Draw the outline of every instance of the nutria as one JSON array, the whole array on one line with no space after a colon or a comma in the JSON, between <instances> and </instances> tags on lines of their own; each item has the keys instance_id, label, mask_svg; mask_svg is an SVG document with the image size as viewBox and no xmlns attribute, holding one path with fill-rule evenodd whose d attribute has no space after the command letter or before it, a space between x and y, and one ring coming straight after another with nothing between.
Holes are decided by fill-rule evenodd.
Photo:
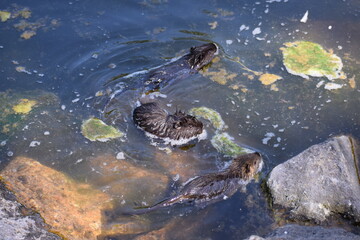
<instances>
[{"instance_id":1,"label":"nutria","mask_svg":"<svg viewBox=\"0 0 360 240\"><path fill-rule=\"evenodd\" d=\"M177 203L193 202L199 205L206 205L207 203L214 202L217 200L226 199L230 197L240 188L246 186L262 168L263 163L261 155L256 152L254 153L246 154L239 156L232 161L231 165L227 169L217 173L212 173L194 178L188 181L183 187L178 194L173 197L164 200L152 206L142 207L135 210L132 214L142 214L160 208L170 206Z\"/></svg>"},{"instance_id":2,"label":"nutria","mask_svg":"<svg viewBox=\"0 0 360 240\"><path fill-rule=\"evenodd\" d=\"M203 133L203 125L201 121L197 120L194 116L188 115L181 111L177 111L173 114L169 114L163 109L160 106L157 102L149 102L142 105L136 108L133 112L133 119L136 125L142 129L146 132L156 136L163 139L167 138L170 140L174 140L180 144L184 144L189 141L196 138Z\"/></svg>"},{"instance_id":3,"label":"nutria","mask_svg":"<svg viewBox=\"0 0 360 240\"><path fill-rule=\"evenodd\" d=\"M199 46L190 48L190 52L177 60L165 65L150 71L148 77L145 82L148 90L158 89L165 86L169 81L178 78L184 78L191 74L198 72L202 68L206 65L210 63L218 51L218 47L213 43L209 43Z\"/></svg>"}]
</instances>

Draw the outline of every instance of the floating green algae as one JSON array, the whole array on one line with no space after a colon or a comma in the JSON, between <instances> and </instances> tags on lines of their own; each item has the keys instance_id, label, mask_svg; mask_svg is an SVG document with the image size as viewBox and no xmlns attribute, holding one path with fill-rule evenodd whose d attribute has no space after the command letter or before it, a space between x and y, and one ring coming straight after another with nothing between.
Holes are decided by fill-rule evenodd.
<instances>
[{"instance_id":1,"label":"floating green algae","mask_svg":"<svg viewBox=\"0 0 360 240\"><path fill-rule=\"evenodd\" d=\"M221 130L225 128L226 126L220 114L214 110L206 107L200 107L196 108L192 108L190 111L190 114L197 116L195 117L203 118L211 122L211 123L217 130Z\"/></svg>"},{"instance_id":2,"label":"floating green algae","mask_svg":"<svg viewBox=\"0 0 360 240\"><path fill-rule=\"evenodd\" d=\"M287 70L290 74L297 75L307 79L311 76L316 77L322 77L324 76L331 80L345 77L344 73L341 71L343 66L341 59L330 51L324 50L322 46L318 44L312 42L302 41L292 42L284 43L285 47L281 48L283 55L283 62Z\"/></svg>"},{"instance_id":3,"label":"floating green algae","mask_svg":"<svg viewBox=\"0 0 360 240\"><path fill-rule=\"evenodd\" d=\"M211 140L212 145L214 146L217 151L225 155L233 157L248 153L252 153L253 151L249 149L241 147L235 143L234 142L234 138L229 135L228 133L224 132L225 133L218 134L214 136Z\"/></svg>"},{"instance_id":4,"label":"floating green algae","mask_svg":"<svg viewBox=\"0 0 360 240\"><path fill-rule=\"evenodd\" d=\"M99 119L95 118L91 118L85 121L84 121L81 127L82 134L88 139L92 141L98 141L105 142L111 139L122 137L124 134L117 129L104 123L104 122Z\"/></svg>"}]
</instances>

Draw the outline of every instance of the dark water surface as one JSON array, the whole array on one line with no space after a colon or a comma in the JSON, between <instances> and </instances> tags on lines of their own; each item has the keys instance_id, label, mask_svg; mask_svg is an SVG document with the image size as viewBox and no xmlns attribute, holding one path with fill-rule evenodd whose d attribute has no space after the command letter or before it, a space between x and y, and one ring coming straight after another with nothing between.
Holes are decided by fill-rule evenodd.
<instances>
[{"instance_id":1,"label":"dark water surface","mask_svg":"<svg viewBox=\"0 0 360 240\"><path fill-rule=\"evenodd\" d=\"M126 135L125 141L115 140L107 143L89 142L80 133L81 122L91 116L102 117L93 105L94 93L107 87L116 76L153 68L187 52L190 47L208 42L216 42L220 48L220 62L210 67L209 71L218 71L217 67L238 75L223 86L200 74L194 75L182 81L174 82L161 92L167 96L163 101L186 111L193 107L207 106L219 112L228 126L227 130L237 142L260 151L265 157L264 179L271 169L312 145L338 134L350 134L359 139L359 87L360 21L360 2L354 0L332 1L298 1L288 0L246 1L224 0L198 1L148 0L140 1L11 1L3 0L0 9L11 11L17 8L28 7L32 13L27 22L37 23L32 27L37 34L26 40L19 37L23 31L14 27L22 18L11 19L0 24L0 91L11 89L17 92L40 89L57 94L63 108L41 120L30 121L30 127L10 134L1 140L7 143L0 147L1 167L17 156L28 156L68 174L79 181L96 182L96 176L87 161L90 157L106 154L114 156L119 152L124 152L128 159L141 166L156 170L159 166L153 160L161 150L149 144L149 140L132 123L131 112L139 98L136 91L126 93L121 104L122 114L118 126ZM265 234L270 231L274 222L259 183L252 182L245 193L237 193L230 199L211 205L204 209L182 207L150 216L153 225L149 230L158 229L173 219L178 219L177 227L173 227L169 236L175 239L241 239L254 234ZM316 86L323 78L312 78L308 80L288 74L283 66L280 48L287 41L304 40L318 43L331 50L343 60L345 72L348 79L336 81L345 85L342 89L330 91ZM198 167L198 174L214 171L223 166L225 159L211 145L209 140L215 132L210 129L208 138L186 152L177 148L171 149L187 158L194 158ZM270 89L255 78L251 80L241 65L231 59L236 57L251 70L281 75L283 79L275 83L278 91ZM139 199L123 199L114 193L115 202L125 200L127 205L148 200L145 196L137 195ZM299 21L308 9L310 15L306 24ZM34 139L42 143L33 149L28 144ZM348 78L355 76L356 88L350 87ZM15 71L16 66L24 66L29 73ZM237 85L248 91L233 90L230 85ZM113 81L137 81L136 76L130 80L120 78ZM108 223L116 222L116 216L111 216ZM187 236L183 229L191 229L191 235ZM108 186L99 184L98 188L103 190ZM44 131L50 131L50 137L43 135ZM273 136L266 142L266 136Z\"/></svg>"}]
</instances>

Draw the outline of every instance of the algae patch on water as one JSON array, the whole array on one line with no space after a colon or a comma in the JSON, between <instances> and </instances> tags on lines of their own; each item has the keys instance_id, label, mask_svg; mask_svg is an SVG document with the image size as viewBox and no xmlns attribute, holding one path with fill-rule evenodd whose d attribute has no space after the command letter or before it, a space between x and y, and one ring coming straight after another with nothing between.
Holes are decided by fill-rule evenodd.
<instances>
[{"instance_id":1,"label":"algae patch on water","mask_svg":"<svg viewBox=\"0 0 360 240\"><path fill-rule=\"evenodd\" d=\"M11 17L11 13L6 11L0 11L0 16L1 22L5 22L6 21Z\"/></svg>"},{"instance_id":2,"label":"algae patch on water","mask_svg":"<svg viewBox=\"0 0 360 240\"><path fill-rule=\"evenodd\" d=\"M98 141L105 142L111 139L122 137L124 134L117 129L104 123L104 122L99 119L93 118L91 118L85 121L84 121L81 127L82 134L88 139L92 141Z\"/></svg>"},{"instance_id":3,"label":"algae patch on water","mask_svg":"<svg viewBox=\"0 0 360 240\"><path fill-rule=\"evenodd\" d=\"M196 108L193 108L190 110L190 114L194 115L199 118L203 118L211 122L211 123L217 130L221 130L225 128L226 126L220 114L214 110L206 107L200 107Z\"/></svg>"},{"instance_id":4,"label":"algae patch on water","mask_svg":"<svg viewBox=\"0 0 360 240\"><path fill-rule=\"evenodd\" d=\"M285 47L281 48L283 55L283 62L287 70L290 74L297 75L307 79L311 76L316 77L321 77L325 76L330 80L341 78L345 76L342 71L343 64L341 59L330 51L326 51L322 46L316 43L304 41L298 41L292 42L284 43Z\"/></svg>"},{"instance_id":5,"label":"algae patch on water","mask_svg":"<svg viewBox=\"0 0 360 240\"><path fill-rule=\"evenodd\" d=\"M22 114L28 114L37 103L38 102L34 100L24 99L20 99L18 104L14 106L12 108L15 113Z\"/></svg>"},{"instance_id":6,"label":"algae patch on water","mask_svg":"<svg viewBox=\"0 0 360 240\"><path fill-rule=\"evenodd\" d=\"M272 84L278 80L282 79L282 77L274 74L265 73L265 74L260 75L259 79L262 83L264 85L268 85Z\"/></svg>"},{"instance_id":7,"label":"algae patch on water","mask_svg":"<svg viewBox=\"0 0 360 240\"><path fill-rule=\"evenodd\" d=\"M229 135L228 133L224 132L225 133L218 134L213 137L211 141L212 144L217 151L225 155L233 157L248 153L252 153L253 151L249 149L242 147L238 145L234 142L234 138Z\"/></svg>"}]
</instances>

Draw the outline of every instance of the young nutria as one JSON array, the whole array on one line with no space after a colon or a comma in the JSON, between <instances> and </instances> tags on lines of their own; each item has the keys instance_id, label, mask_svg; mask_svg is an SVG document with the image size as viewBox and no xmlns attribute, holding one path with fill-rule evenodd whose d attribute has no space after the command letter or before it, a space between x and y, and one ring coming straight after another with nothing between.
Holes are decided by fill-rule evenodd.
<instances>
[{"instance_id":1,"label":"young nutria","mask_svg":"<svg viewBox=\"0 0 360 240\"><path fill-rule=\"evenodd\" d=\"M194 178L187 182L176 196L164 200L150 207L142 207L137 209L134 214L142 214L160 208L170 206L177 203L192 202L196 204L204 204L231 197L238 189L247 185L261 169L263 164L262 158L259 153L256 152L239 156L233 160L229 168L218 173L212 173Z\"/></svg>"},{"instance_id":2,"label":"young nutria","mask_svg":"<svg viewBox=\"0 0 360 240\"><path fill-rule=\"evenodd\" d=\"M175 140L173 145L184 144L196 138L203 133L203 125L201 121L197 120L194 116L188 115L181 111L177 111L173 114L168 114L165 110L160 107L158 103L154 102L150 102L141 105L134 110L133 115L133 119L136 125L138 126L146 132L156 136L164 139Z\"/></svg>"},{"instance_id":3,"label":"young nutria","mask_svg":"<svg viewBox=\"0 0 360 240\"><path fill-rule=\"evenodd\" d=\"M145 82L145 85L147 85L147 89L150 90L158 89L165 86L169 81L175 79L184 78L191 74L197 73L201 68L210 63L218 51L218 47L213 43L209 43L199 46L190 48L190 52L177 60L165 65L150 71L148 77Z\"/></svg>"}]
</instances>

